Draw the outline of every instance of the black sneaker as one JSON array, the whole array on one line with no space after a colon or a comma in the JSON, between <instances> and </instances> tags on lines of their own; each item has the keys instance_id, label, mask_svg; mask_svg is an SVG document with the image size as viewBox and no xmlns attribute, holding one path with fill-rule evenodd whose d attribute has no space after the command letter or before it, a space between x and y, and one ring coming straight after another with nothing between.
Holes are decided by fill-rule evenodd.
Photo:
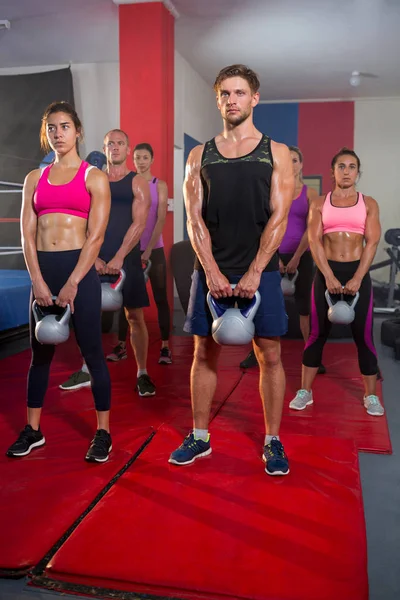
<instances>
[{"instance_id":1,"label":"black sneaker","mask_svg":"<svg viewBox=\"0 0 400 600\"><path fill-rule=\"evenodd\" d=\"M120 343L116 346L115 346L112 352L106 356L106 360L114 362L118 362L118 361L127 359L127 351L126 346Z\"/></svg>"},{"instance_id":2,"label":"black sneaker","mask_svg":"<svg viewBox=\"0 0 400 600\"><path fill-rule=\"evenodd\" d=\"M148 374L142 374L137 380L137 384L135 389L141 397L148 396L154 396L156 389L154 384L150 378Z\"/></svg>"},{"instance_id":3,"label":"black sneaker","mask_svg":"<svg viewBox=\"0 0 400 600\"><path fill-rule=\"evenodd\" d=\"M255 355L254 350L251 350L248 355L240 364L240 368L245 369L254 367L258 366L258 363Z\"/></svg>"},{"instance_id":4,"label":"black sneaker","mask_svg":"<svg viewBox=\"0 0 400 600\"><path fill-rule=\"evenodd\" d=\"M158 362L160 364L172 364L172 355L170 349L167 347L163 347L160 352L160 356Z\"/></svg>"},{"instance_id":5,"label":"black sneaker","mask_svg":"<svg viewBox=\"0 0 400 600\"><path fill-rule=\"evenodd\" d=\"M31 425L26 425L19 435L18 439L13 443L7 451L6 454L9 457L22 457L28 455L33 448L39 447L45 444L45 439L40 429L37 431L32 428Z\"/></svg>"},{"instance_id":6,"label":"black sneaker","mask_svg":"<svg viewBox=\"0 0 400 600\"><path fill-rule=\"evenodd\" d=\"M104 429L98 429L91 443L87 453L85 459L90 462L106 462L112 449L112 442L110 434Z\"/></svg>"}]
</instances>

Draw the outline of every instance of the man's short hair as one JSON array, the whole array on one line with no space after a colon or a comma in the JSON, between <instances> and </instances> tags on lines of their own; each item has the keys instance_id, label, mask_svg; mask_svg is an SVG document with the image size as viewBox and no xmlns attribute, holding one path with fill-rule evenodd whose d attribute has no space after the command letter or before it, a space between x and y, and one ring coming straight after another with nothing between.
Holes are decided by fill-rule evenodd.
<instances>
[{"instance_id":1,"label":"man's short hair","mask_svg":"<svg viewBox=\"0 0 400 600\"><path fill-rule=\"evenodd\" d=\"M260 87L260 83L257 74L247 66L242 64L236 64L225 67L221 70L217 76L214 85L214 90L218 93L222 83L225 79L233 77L240 77L246 80L248 83L252 93L254 94L258 91Z\"/></svg>"},{"instance_id":2,"label":"man's short hair","mask_svg":"<svg viewBox=\"0 0 400 600\"><path fill-rule=\"evenodd\" d=\"M108 132L107 133L104 137L103 142L104 143L107 137L112 133L120 133L124 135L126 139L127 146L129 146L130 145L129 138L128 134L124 131L120 129L116 128L117 129L113 129Z\"/></svg>"}]
</instances>

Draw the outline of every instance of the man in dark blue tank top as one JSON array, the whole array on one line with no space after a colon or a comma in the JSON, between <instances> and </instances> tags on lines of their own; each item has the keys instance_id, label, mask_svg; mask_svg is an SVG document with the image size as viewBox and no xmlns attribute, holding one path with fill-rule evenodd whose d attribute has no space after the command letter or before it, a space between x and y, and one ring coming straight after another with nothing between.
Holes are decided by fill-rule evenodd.
<instances>
[{"instance_id":1,"label":"man in dark blue tank top","mask_svg":"<svg viewBox=\"0 0 400 600\"><path fill-rule=\"evenodd\" d=\"M102 246L95 264L97 272L101 275L103 280L108 280L103 276L112 276L113 281L123 267L126 274L123 290L123 304L130 327L132 348L138 365L136 389L141 396L155 396L155 386L147 372L148 332L142 309L149 304L141 261L140 238L145 227L151 201L149 185L144 178L129 170L127 163L127 157L130 151L128 135L117 128L107 133L104 139L104 149L107 159L107 170L111 191L111 207L109 221ZM80 371L72 374L69 380L60 386L63 389L76 389L85 385L90 385L90 379L85 364Z\"/></svg>"},{"instance_id":2,"label":"man in dark blue tank top","mask_svg":"<svg viewBox=\"0 0 400 600\"><path fill-rule=\"evenodd\" d=\"M272 141L256 129L253 123L253 110L259 101L259 82L255 73L244 65L233 65L222 70L217 77L214 87L224 126L223 132L212 140L193 149L188 159L184 191L189 236L196 254L196 260L185 330L194 335L194 357L191 374L191 388L194 428L178 449L171 454L169 462L179 465L188 464L200 457L211 453L210 436L208 432L210 409L217 383L217 365L221 347L215 343L211 335L212 318L205 299L208 291L217 299L234 296L251 299L258 289L261 296L261 302L254 320L255 328L254 348L260 367L260 391L264 409L266 433L263 456L266 473L273 475L286 475L289 471L289 463L279 436L285 388L285 376L280 357L280 336L287 332L287 319L282 292L277 251L285 231L294 189L294 177L291 156L287 147ZM237 285L232 292L231 282Z\"/></svg>"}]
</instances>

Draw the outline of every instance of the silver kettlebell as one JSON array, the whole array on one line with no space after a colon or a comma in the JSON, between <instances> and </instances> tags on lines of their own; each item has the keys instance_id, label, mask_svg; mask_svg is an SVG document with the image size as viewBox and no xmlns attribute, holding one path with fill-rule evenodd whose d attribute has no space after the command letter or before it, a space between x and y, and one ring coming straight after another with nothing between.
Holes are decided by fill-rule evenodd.
<instances>
[{"instance_id":1,"label":"silver kettlebell","mask_svg":"<svg viewBox=\"0 0 400 600\"><path fill-rule=\"evenodd\" d=\"M233 307L231 308L224 308L208 291L207 298L207 302L213 319L212 328L212 336L215 342L221 345L244 345L248 343L253 339L255 331L253 320L258 309L261 299L259 292L257 290L254 297L248 301L248 306L241 309ZM232 289L237 287L232 283Z\"/></svg>"},{"instance_id":2,"label":"silver kettlebell","mask_svg":"<svg viewBox=\"0 0 400 600\"><path fill-rule=\"evenodd\" d=\"M284 296L293 296L295 292L295 284L299 274L298 270L297 270L292 278L289 278L290 274L286 273L282 276L281 281L281 288Z\"/></svg>"},{"instance_id":3,"label":"silver kettlebell","mask_svg":"<svg viewBox=\"0 0 400 600\"><path fill-rule=\"evenodd\" d=\"M65 308L62 314L45 314L42 309L35 300L32 305L32 309L36 325L35 326L35 336L38 342L42 344L58 345L68 340L70 332L69 321L71 314L71 309L69 303ZM56 296L52 296L52 300L56 301Z\"/></svg>"},{"instance_id":4,"label":"silver kettlebell","mask_svg":"<svg viewBox=\"0 0 400 600\"><path fill-rule=\"evenodd\" d=\"M117 279L114 283L106 282L101 283L101 305L102 311L110 312L113 311L118 311L122 307L123 303L123 299L122 290L126 275L125 271L122 268Z\"/></svg>"},{"instance_id":5,"label":"silver kettlebell","mask_svg":"<svg viewBox=\"0 0 400 600\"><path fill-rule=\"evenodd\" d=\"M144 277L146 284L149 278L149 274L152 264L150 259L147 260L147 261L142 264L145 264L145 268L143 270Z\"/></svg>"},{"instance_id":6,"label":"silver kettlebell","mask_svg":"<svg viewBox=\"0 0 400 600\"><path fill-rule=\"evenodd\" d=\"M335 303L333 302L328 290L326 290L325 297L329 307L328 312L328 317L329 321L335 324L346 325L352 323L355 317L355 307L359 297L358 291L350 303L343 299L343 294L341 294L341 299Z\"/></svg>"}]
</instances>

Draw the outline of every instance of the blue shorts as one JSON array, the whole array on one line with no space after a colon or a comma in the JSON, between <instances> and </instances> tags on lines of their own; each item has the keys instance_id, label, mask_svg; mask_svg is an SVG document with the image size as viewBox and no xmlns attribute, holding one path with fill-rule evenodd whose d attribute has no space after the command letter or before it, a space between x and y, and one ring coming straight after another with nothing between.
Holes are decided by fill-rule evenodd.
<instances>
[{"instance_id":1,"label":"blue shorts","mask_svg":"<svg viewBox=\"0 0 400 600\"><path fill-rule=\"evenodd\" d=\"M279 270L269 272L263 272L261 277L259 291L261 298L260 304L254 319L255 331L255 337L279 337L287 333L288 323L283 294L281 288L281 276ZM206 299L208 289L204 272L195 270L192 275L192 280L188 310L183 330L194 335L207 336L211 335L212 317ZM237 283L243 276L236 275L228 278L231 283Z\"/></svg>"}]
</instances>

